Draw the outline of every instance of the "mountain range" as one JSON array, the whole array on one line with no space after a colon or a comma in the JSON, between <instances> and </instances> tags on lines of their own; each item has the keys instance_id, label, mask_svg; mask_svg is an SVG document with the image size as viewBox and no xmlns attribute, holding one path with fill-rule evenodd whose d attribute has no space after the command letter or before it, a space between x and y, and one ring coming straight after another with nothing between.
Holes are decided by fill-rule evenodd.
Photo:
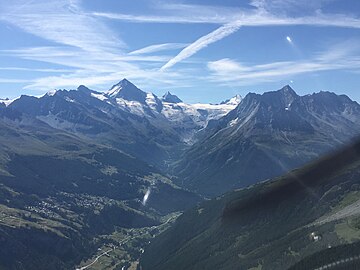
<instances>
[{"instance_id":1,"label":"mountain range","mask_svg":"<svg viewBox=\"0 0 360 270\"><path fill-rule=\"evenodd\" d=\"M124 79L112 87L109 91L102 93L91 90L84 86L79 86L77 90L54 90L39 98L24 95L17 99L12 101L3 100L1 103L8 109L12 109L33 117L45 123L54 128L92 139L111 146L139 158L148 163L163 167L166 160L170 159L190 142L194 139L195 132L205 127L208 121L222 117L237 105L240 100L240 96L221 105L201 104L192 105L179 102L169 102L162 100L152 93L147 93L139 89L128 80ZM172 94L168 93L164 98Z\"/></svg>"},{"instance_id":2,"label":"mountain range","mask_svg":"<svg viewBox=\"0 0 360 270\"><path fill-rule=\"evenodd\" d=\"M70 269L94 253L105 244L114 243L118 245L120 261L129 256L136 256L139 251L137 238L129 246L122 246L116 232L122 232L123 237L133 235L133 230L159 231L162 227L162 219L191 207L202 200L201 196L176 186L158 167L162 167L163 160L171 153L187 145L183 137L187 131L174 119L166 117L159 108L168 106L167 112L178 111L180 116L187 119L190 128L201 129L209 117L190 105L182 103L169 103L161 100L151 93L145 93L125 79L105 93L96 92L82 85L76 90L63 90L51 91L41 97L23 96L14 100L2 100L0 110L0 211L1 215L0 228L0 243L7 248L0 251L0 269ZM209 108L222 114L226 113L227 108L235 105L224 104L215 108L209 104Z\"/></svg>"},{"instance_id":3,"label":"mountain range","mask_svg":"<svg viewBox=\"0 0 360 270\"><path fill-rule=\"evenodd\" d=\"M166 228L179 214L195 206L208 197L212 197L277 176L311 161L345 143L360 132L360 105L346 96L323 92L299 97L290 86L262 94L249 93L244 98L237 96L218 104L188 104L169 92L161 97L143 91L125 79L103 92L94 91L82 85L75 90L53 90L40 97L22 96L14 100L0 99L0 215L0 243L8 248L0 250L0 269L69 269L84 262L106 245L112 244L118 248L114 250L119 262L137 260L148 241ZM224 196L205 202L205 206L191 210L179 218L179 224L186 219L190 227L194 213L202 212L209 203L215 212L203 220L195 216L193 220L203 225L195 226L193 232L180 232L184 241L176 242L168 251L174 251L201 230L205 229L204 224L212 225L213 218L218 219L223 208L230 198L246 197L247 191L236 191ZM163 262L148 259L152 251L144 254L143 262L145 269L157 269L151 265L167 266L174 259L160 252ZM156 244L173 238L165 238L181 225L176 226L161 236L149 248L155 252L157 248ZM109 269L123 268L124 264L108 261ZM249 194L269 187L265 184L259 184ZM124 239L132 239L128 245L123 244ZM347 185L344 192L350 191Z\"/></svg>"},{"instance_id":4,"label":"mountain range","mask_svg":"<svg viewBox=\"0 0 360 270\"><path fill-rule=\"evenodd\" d=\"M299 97L290 86L286 86L279 90L260 94L248 93L236 108L223 117L217 120L211 120L207 126L202 132L202 138L185 151L181 159L174 165L173 174L178 176L177 183L207 196L219 195L229 190L249 185L265 179L277 176L302 165L348 141L360 133L360 105L344 95L339 95L329 92L321 92Z\"/></svg>"}]
</instances>

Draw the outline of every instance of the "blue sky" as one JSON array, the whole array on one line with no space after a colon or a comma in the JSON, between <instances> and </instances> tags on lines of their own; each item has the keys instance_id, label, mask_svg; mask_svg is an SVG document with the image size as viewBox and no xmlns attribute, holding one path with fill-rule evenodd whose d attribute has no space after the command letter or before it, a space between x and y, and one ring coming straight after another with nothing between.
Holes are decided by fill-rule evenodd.
<instances>
[{"instance_id":1,"label":"blue sky","mask_svg":"<svg viewBox=\"0 0 360 270\"><path fill-rule=\"evenodd\" d=\"M125 77L144 90L160 95L167 91L171 91L187 102L218 102L236 94L244 95L249 92L260 92L277 89L289 83L300 95L325 90L347 95L360 102L360 0L254 0L250 1L180 0L167 1L155 0L16 0L12 1L0 0L0 97L14 98L22 94L40 95L52 89L75 89L80 83L98 91L106 91L114 84Z\"/></svg>"}]
</instances>

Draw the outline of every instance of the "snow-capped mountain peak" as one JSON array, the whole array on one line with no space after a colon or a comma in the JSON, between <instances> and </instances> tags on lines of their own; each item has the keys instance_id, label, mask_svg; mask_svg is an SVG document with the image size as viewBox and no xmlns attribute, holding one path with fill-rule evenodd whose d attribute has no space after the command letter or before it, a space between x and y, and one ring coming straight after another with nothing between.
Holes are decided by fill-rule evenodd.
<instances>
[{"instance_id":1,"label":"snow-capped mountain peak","mask_svg":"<svg viewBox=\"0 0 360 270\"><path fill-rule=\"evenodd\" d=\"M227 101L226 104L230 105L234 105L236 106L241 102L242 98L241 96L237 94L238 95L236 95Z\"/></svg>"},{"instance_id":2,"label":"snow-capped mountain peak","mask_svg":"<svg viewBox=\"0 0 360 270\"><path fill-rule=\"evenodd\" d=\"M220 103L220 105L234 105L236 106L241 102L242 98L242 97L239 94L235 95L235 96Z\"/></svg>"},{"instance_id":3,"label":"snow-capped mountain peak","mask_svg":"<svg viewBox=\"0 0 360 270\"><path fill-rule=\"evenodd\" d=\"M56 94L57 90L55 89L49 91L45 94L48 96L54 96Z\"/></svg>"},{"instance_id":4,"label":"snow-capped mountain peak","mask_svg":"<svg viewBox=\"0 0 360 270\"><path fill-rule=\"evenodd\" d=\"M175 95L171 94L168 90L168 92L166 92L163 96L161 100L165 102L172 103L182 103L183 101Z\"/></svg>"},{"instance_id":5,"label":"snow-capped mountain peak","mask_svg":"<svg viewBox=\"0 0 360 270\"><path fill-rule=\"evenodd\" d=\"M11 103L17 99L18 98L14 99L4 98L6 99L0 99L0 104L4 104L6 107L10 105Z\"/></svg>"},{"instance_id":6,"label":"snow-capped mountain peak","mask_svg":"<svg viewBox=\"0 0 360 270\"><path fill-rule=\"evenodd\" d=\"M136 86L126 79L122 79L118 84L113 85L109 91L105 93L106 97L117 99L115 98L120 98L131 101L137 101L143 103L145 102L147 94L138 88Z\"/></svg>"}]
</instances>

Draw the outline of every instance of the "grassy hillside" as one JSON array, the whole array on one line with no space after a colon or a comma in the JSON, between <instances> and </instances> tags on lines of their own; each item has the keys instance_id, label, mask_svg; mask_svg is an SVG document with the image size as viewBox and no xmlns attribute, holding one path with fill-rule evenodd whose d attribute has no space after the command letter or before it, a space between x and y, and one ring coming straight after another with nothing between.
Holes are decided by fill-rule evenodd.
<instances>
[{"instance_id":1,"label":"grassy hillside","mask_svg":"<svg viewBox=\"0 0 360 270\"><path fill-rule=\"evenodd\" d=\"M302 259L318 251L343 244L360 241L360 231L358 227L351 225L359 214L360 186L360 141L340 151L276 179L258 184L248 188L231 192L201 204L197 207L183 214L171 228L157 237L145 251L141 261L142 269L258 269L286 269Z\"/></svg>"}]
</instances>

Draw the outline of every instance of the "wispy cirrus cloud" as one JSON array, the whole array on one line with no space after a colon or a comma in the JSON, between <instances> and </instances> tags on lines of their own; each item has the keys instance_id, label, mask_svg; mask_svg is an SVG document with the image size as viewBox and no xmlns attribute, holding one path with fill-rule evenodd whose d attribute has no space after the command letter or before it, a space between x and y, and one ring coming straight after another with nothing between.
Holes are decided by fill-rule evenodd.
<instances>
[{"instance_id":1,"label":"wispy cirrus cloud","mask_svg":"<svg viewBox=\"0 0 360 270\"><path fill-rule=\"evenodd\" d=\"M42 68L32 68L14 67L0 67L0 70L9 71L20 71L37 72L54 73L69 73L74 71L75 70L69 69L60 69Z\"/></svg>"},{"instance_id":2,"label":"wispy cirrus cloud","mask_svg":"<svg viewBox=\"0 0 360 270\"><path fill-rule=\"evenodd\" d=\"M246 13L254 11L233 7L229 8L230 7L215 6L205 5L185 4L162 2L156 2L152 4L156 11L161 11L161 15L156 12L153 14L133 14L101 12L95 12L91 13L92 16L135 23L149 23L184 24L225 24L238 19L240 14Z\"/></svg>"},{"instance_id":3,"label":"wispy cirrus cloud","mask_svg":"<svg viewBox=\"0 0 360 270\"><path fill-rule=\"evenodd\" d=\"M6 3L0 2L0 19L25 31L48 41L44 46L21 48L0 51L0 55L4 54L22 59L45 62L54 65L60 69L38 69L38 72L55 73L50 76L37 77L27 84L27 88L38 89L69 87L82 83L97 87L102 87L124 77L138 79L144 83L150 81L152 85L184 85L184 77L193 78L196 73L201 74L203 66L193 65L194 72L189 72L182 66L176 69L176 64L187 60L201 50L237 32L240 27L285 26L293 25L326 26L352 28L360 28L360 18L346 14L328 14L321 11L322 4L328 0L303 1L289 0L254 0L240 8L216 6L172 3L160 3L156 1L154 13L140 14L130 14L95 12L84 11L80 0L40 0L34 1L17 0ZM339 57L340 50L332 50L331 53L336 63L330 63L330 54L318 55L311 59L296 62L290 61L278 62L261 65L250 65L227 59L210 62L205 72L211 71L211 80L222 83L225 79L231 82L237 80L254 82L288 75L304 73L310 70L326 70L344 68L351 60L347 51L345 55L347 62ZM204 33L191 43L172 43L154 44L131 52L116 30L108 25L104 19L112 19L134 23L209 24L217 26L215 31ZM175 51L175 55L163 55L162 51ZM357 62L353 53L355 67ZM160 42L167 42L166 37ZM202 80L201 75L196 78Z\"/></svg>"},{"instance_id":4,"label":"wispy cirrus cloud","mask_svg":"<svg viewBox=\"0 0 360 270\"><path fill-rule=\"evenodd\" d=\"M23 79L14 79L4 78L0 78L0 83L26 83L31 82L31 80Z\"/></svg>"},{"instance_id":5,"label":"wispy cirrus cloud","mask_svg":"<svg viewBox=\"0 0 360 270\"><path fill-rule=\"evenodd\" d=\"M139 55L152 53L162 51L180 49L185 47L189 44L185 43L164 43L162 44L156 44L152 45L136 50L129 53L129 55Z\"/></svg>"},{"instance_id":6,"label":"wispy cirrus cloud","mask_svg":"<svg viewBox=\"0 0 360 270\"><path fill-rule=\"evenodd\" d=\"M195 17L184 16L162 15L140 15L126 14L118 13L98 12L92 12L91 15L104 18L118 20L127 22L138 23L182 23L186 24L191 23L210 23L208 17L203 18ZM222 24L224 22L225 18L221 20ZM217 19L214 23L220 23Z\"/></svg>"},{"instance_id":7,"label":"wispy cirrus cloud","mask_svg":"<svg viewBox=\"0 0 360 270\"><path fill-rule=\"evenodd\" d=\"M248 16L244 15L239 19L233 22L224 25L212 32L206 35L201 37L185 48L182 51L163 66L162 65L161 70L167 69L195 54L202 49L213 43L218 41L236 32L242 26L269 26L300 25L323 26L341 27L350 28L360 28L360 19L341 15L329 15L323 14L319 11L316 16L310 16L297 18L283 17L277 17L262 10L259 13Z\"/></svg>"},{"instance_id":8,"label":"wispy cirrus cloud","mask_svg":"<svg viewBox=\"0 0 360 270\"><path fill-rule=\"evenodd\" d=\"M209 24L222 25L237 21L243 25L248 27L275 26L298 25L323 26L327 26L349 28L360 28L360 18L347 14L328 14L324 13L320 10L317 10L313 13L305 16L295 17L291 17L284 14L279 15L273 14L266 10L251 10L235 12L227 12L228 15L223 15L219 13L215 16L201 15L192 15L192 11L188 9L187 14L165 15L160 16L150 15L136 15L113 13L91 13L95 16L111 19L136 23L166 23ZM202 7L201 9L207 9L207 7Z\"/></svg>"},{"instance_id":9,"label":"wispy cirrus cloud","mask_svg":"<svg viewBox=\"0 0 360 270\"><path fill-rule=\"evenodd\" d=\"M80 3L78 0L56 0L58 1L51 0L47 1L43 0L34 1L16 0L17 1L5 2L0 3L0 19L20 28L27 32L50 41L60 44L77 47L87 51L97 51L105 49L110 50L120 49L125 43L112 31L99 21L81 11L79 7Z\"/></svg>"},{"instance_id":10,"label":"wispy cirrus cloud","mask_svg":"<svg viewBox=\"0 0 360 270\"><path fill-rule=\"evenodd\" d=\"M284 79L301 74L315 72L334 70L346 70L355 72L360 70L360 56L359 58L360 47L357 42L345 42L334 46L325 52L316 54L313 58L307 60L295 61L285 61L254 65L245 64L232 59L226 58L215 61L208 62L207 66L211 74L208 78L212 81L232 85L251 85L266 82L270 82Z\"/></svg>"},{"instance_id":11,"label":"wispy cirrus cloud","mask_svg":"<svg viewBox=\"0 0 360 270\"><path fill-rule=\"evenodd\" d=\"M50 76L40 76L31 80L20 80L4 79L0 82L27 83L25 89L45 90L51 88L73 87L79 84L86 84L96 87L107 87L106 83L112 83L124 77L133 78L141 78L145 81L150 80L150 77L157 77L172 85L172 80L177 77L175 72L155 76L155 72L159 73L157 67L154 71L153 65L157 63L163 64L170 60L170 56L156 55L152 53L178 48L183 48L186 44L177 43L157 44L129 54L125 51L127 47L120 37L95 16L90 15L82 10L80 0L46 0L33 1L17 0L11 3L0 3L0 19L21 29L26 32L51 42L54 44L44 46L9 49L0 51L0 56L44 62L65 68L33 69L22 67L11 68L2 66L2 70L47 72L58 74Z\"/></svg>"},{"instance_id":12,"label":"wispy cirrus cloud","mask_svg":"<svg viewBox=\"0 0 360 270\"><path fill-rule=\"evenodd\" d=\"M157 68L144 70L140 68L134 68L130 69L120 69L120 71L104 72L100 72L85 70L78 70L75 72L67 74L62 74L59 76L49 76L41 77L28 81L28 85L24 89L35 89L38 91L46 91L49 89L60 88L71 88L80 84L79 83L89 86L97 90L101 91L109 88L107 87L120 79L118 78L126 78L132 80L139 80L137 86L145 90L150 90L154 87L168 88L179 87L179 81L181 81L181 87L183 88L191 86L191 80L184 81L184 78L195 78L191 71L184 70L167 73L159 73Z\"/></svg>"},{"instance_id":13,"label":"wispy cirrus cloud","mask_svg":"<svg viewBox=\"0 0 360 270\"><path fill-rule=\"evenodd\" d=\"M227 24L204 36L203 36L185 48L177 55L173 58L169 60L166 64L162 66L160 70L163 71L171 67L177 63L183 60L188 58L209 45L230 35L238 30L242 25L237 21L236 22Z\"/></svg>"},{"instance_id":14,"label":"wispy cirrus cloud","mask_svg":"<svg viewBox=\"0 0 360 270\"><path fill-rule=\"evenodd\" d=\"M224 38L236 32L242 26L285 26L294 25L325 26L349 28L360 28L360 18L345 14L324 14L321 10L322 4L330 0L299 1L291 0L254 0L249 3L248 8L237 8L184 4L167 4L163 3L157 7L163 10L165 15L161 16L157 15L137 15L106 13L93 13L93 15L104 17L111 19L121 20L139 23L197 23L218 24L223 25L217 29L199 38L185 48L178 54L171 59L159 69L163 71L188 58L207 46Z\"/></svg>"}]
</instances>

